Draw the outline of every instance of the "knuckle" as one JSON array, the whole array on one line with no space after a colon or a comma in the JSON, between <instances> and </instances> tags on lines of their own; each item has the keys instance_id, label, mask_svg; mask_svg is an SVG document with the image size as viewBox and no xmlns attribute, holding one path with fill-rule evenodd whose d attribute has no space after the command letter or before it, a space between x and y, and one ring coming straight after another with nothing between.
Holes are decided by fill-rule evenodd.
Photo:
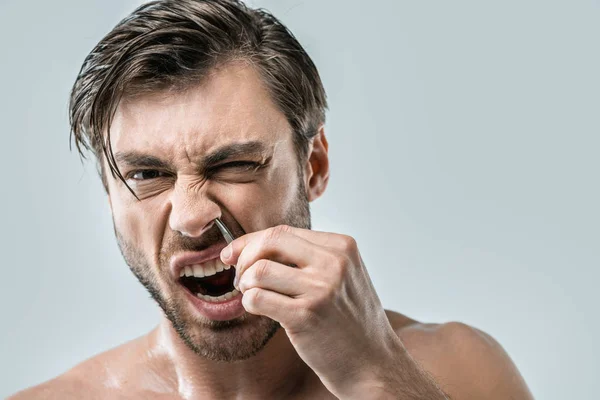
<instances>
[{"instance_id":1,"label":"knuckle","mask_svg":"<svg viewBox=\"0 0 600 400\"><path fill-rule=\"evenodd\" d=\"M347 271L349 262L349 258L344 254L337 254L332 257L331 264L333 270L336 278L342 277Z\"/></svg>"},{"instance_id":2,"label":"knuckle","mask_svg":"<svg viewBox=\"0 0 600 400\"><path fill-rule=\"evenodd\" d=\"M266 232L265 239L268 241L277 241L290 230L290 227L286 225L277 225L279 226L272 227L267 229Z\"/></svg>"},{"instance_id":3,"label":"knuckle","mask_svg":"<svg viewBox=\"0 0 600 400\"><path fill-rule=\"evenodd\" d=\"M342 249L345 251L352 252L357 251L358 247L356 240L352 237L347 235L342 235L341 241Z\"/></svg>"},{"instance_id":4,"label":"knuckle","mask_svg":"<svg viewBox=\"0 0 600 400\"><path fill-rule=\"evenodd\" d=\"M236 270L236 274L237 273L241 275L246 269L246 260L247 254L243 253L241 253L235 265Z\"/></svg>"},{"instance_id":5,"label":"knuckle","mask_svg":"<svg viewBox=\"0 0 600 400\"><path fill-rule=\"evenodd\" d=\"M249 288L243 295L243 299L244 306L251 309L255 309L258 303L260 295L260 290L256 288Z\"/></svg>"},{"instance_id":6,"label":"knuckle","mask_svg":"<svg viewBox=\"0 0 600 400\"><path fill-rule=\"evenodd\" d=\"M326 280L320 279L320 277L313 280L312 283L315 293L320 293L328 289L329 284Z\"/></svg>"},{"instance_id":7,"label":"knuckle","mask_svg":"<svg viewBox=\"0 0 600 400\"><path fill-rule=\"evenodd\" d=\"M257 283L265 280L268 274L269 269L268 266L268 260L262 259L258 261L257 261L254 267L254 279Z\"/></svg>"}]
</instances>

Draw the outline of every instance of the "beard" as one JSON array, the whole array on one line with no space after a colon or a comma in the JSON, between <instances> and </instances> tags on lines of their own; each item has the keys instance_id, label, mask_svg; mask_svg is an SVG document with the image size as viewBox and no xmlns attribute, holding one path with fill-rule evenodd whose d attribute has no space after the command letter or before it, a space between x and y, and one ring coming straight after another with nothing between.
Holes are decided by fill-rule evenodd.
<instances>
[{"instance_id":1,"label":"beard","mask_svg":"<svg viewBox=\"0 0 600 400\"><path fill-rule=\"evenodd\" d=\"M141 250L119 232L113 219L114 229L120 251L131 270L158 304L184 343L195 353L203 358L215 361L230 362L247 359L255 355L264 347L280 328L280 323L267 317L250 314L246 312L240 317L225 321L215 321L204 318L200 319L188 310L188 302L181 286L172 283L172 279L165 275L162 284L157 276L167 270L169 256L178 251L199 251L223 240L222 236L215 226L203 236L201 244L197 238L178 236L162 250L159 259L159 269L156 273ZM296 198L285 214L281 221L275 221L275 225L282 224L305 229L311 229L310 209L303 180L300 178ZM244 234L233 230L234 235Z\"/></svg>"}]
</instances>

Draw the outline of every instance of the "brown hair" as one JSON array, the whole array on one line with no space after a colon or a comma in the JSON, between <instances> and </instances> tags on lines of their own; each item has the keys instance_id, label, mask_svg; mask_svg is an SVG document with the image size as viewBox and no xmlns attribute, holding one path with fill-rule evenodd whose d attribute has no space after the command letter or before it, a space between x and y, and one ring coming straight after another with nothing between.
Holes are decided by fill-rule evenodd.
<instances>
[{"instance_id":1,"label":"brown hair","mask_svg":"<svg viewBox=\"0 0 600 400\"><path fill-rule=\"evenodd\" d=\"M98 162L99 171L106 191L107 183L100 156L104 154L113 175L125 182L115 162L110 143L110 125L119 102L125 96L161 90L181 90L197 82L216 66L233 60L248 60L256 67L275 103L286 117L293 130L295 147L300 162L307 156L309 141L316 135L320 124L324 122L327 105L325 91L314 63L290 31L270 13L261 9L251 9L238 0L159 0L142 5L122 21L98 43L86 58L72 89L69 106L71 135L81 156L85 158L84 150L91 150Z\"/></svg>"}]
</instances>

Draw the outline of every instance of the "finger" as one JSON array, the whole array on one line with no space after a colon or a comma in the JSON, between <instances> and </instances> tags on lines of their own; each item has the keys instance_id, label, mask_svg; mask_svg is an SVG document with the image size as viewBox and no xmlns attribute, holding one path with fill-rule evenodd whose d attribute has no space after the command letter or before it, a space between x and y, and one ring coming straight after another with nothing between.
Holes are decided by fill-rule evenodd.
<instances>
[{"instance_id":1,"label":"finger","mask_svg":"<svg viewBox=\"0 0 600 400\"><path fill-rule=\"evenodd\" d=\"M277 321L286 329L291 326L297 326L302 323L302 312L303 308L300 307L301 301L275 292L260 288L249 288L242 296L242 304L245 310L252 314L265 316Z\"/></svg>"},{"instance_id":2,"label":"finger","mask_svg":"<svg viewBox=\"0 0 600 400\"><path fill-rule=\"evenodd\" d=\"M226 258L222 258L224 263L235 265L236 269L236 274L241 276L246 268L261 259L269 259L284 264L293 264L300 268L317 263L317 261L327 259L327 249L290 233L287 226L279 226L240 237L230 244L232 253L230 257Z\"/></svg>"},{"instance_id":3,"label":"finger","mask_svg":"<svg viewBox=\"0 0 600 400\"><path fill-rule=\"evenodd\" d=\"M248 233L236 239L222 251L221 256L223 262L228 262L230 257L225 257L228 250L233 248L232 257L237 257L242 248L244 248L247 243L264 234L265 231L274 230L286 231L317 245L328 247L344 251L345 250L356 248L356 242L352 237L335 233L315 231L285 225L281 225L264 230Z\"/></svg>"},{"instance_id":4,"label":"finger","mask_svg":"<svg viewBox=\"0 0 600 400\"><path fill-rule=\"evenodd\" d=\"M237 288L243 293L252 288L257 288L266 289L278 293L293 297L305 294L310 290L312 280L310 276L303 271L266 259L260 259L245 270L239 277Z\"/></svg>"},{"instance_id":5,"label":"finger","mask_svg":"<svg viewBox=\"0 0 600 400\"><path fill-rule=\"evenodd\" d=\"M352 237L336 233L317 231L294 227L290 227L289 232L306 240L325 247L329 247L337 249L342 249L346 248L348 244L354 241Z\"/></svg>"}]
</instances>

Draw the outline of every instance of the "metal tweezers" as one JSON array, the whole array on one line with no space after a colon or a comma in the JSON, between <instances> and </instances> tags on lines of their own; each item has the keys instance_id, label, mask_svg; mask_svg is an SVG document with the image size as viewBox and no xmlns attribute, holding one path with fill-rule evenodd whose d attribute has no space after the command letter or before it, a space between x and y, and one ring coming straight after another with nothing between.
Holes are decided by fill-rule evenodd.
<instances>
[{"instance_id":1,"label":"metal tweezers","mask_svg":"<svg viewBox=\"0 0 600 400\"><path fill-rule=\"evenodd\" d=\"M234 240L234 236L233 235L225 225L219 218L215 218L215 222L220 231L228 244L232 242Z\"/></svg>"}]
</instances>

